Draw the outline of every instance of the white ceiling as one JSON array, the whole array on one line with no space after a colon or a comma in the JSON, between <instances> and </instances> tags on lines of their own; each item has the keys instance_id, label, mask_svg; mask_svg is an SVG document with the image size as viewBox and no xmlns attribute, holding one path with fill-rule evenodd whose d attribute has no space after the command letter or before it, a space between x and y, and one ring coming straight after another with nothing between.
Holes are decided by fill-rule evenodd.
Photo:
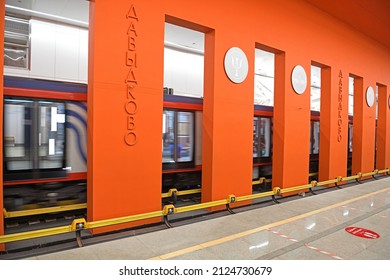
<instances>
[{"instance_id":1,"label":"white ceiling","mask_svg":"<svg viewBox=\"0 0 390 280\"><path fill-rule=\"evenodd\" d=\"M85 0L6 0L6 8L7 12L18 13L25 15L47 17L54 16L53 20L57 17L68 19L72 21L77 21L81 22L88 23L89 19L89 2Z\"/></svg>"},{"instance_id":2,"label":"white ceiling","mask_svg":"<svg viewBox=\"0 0 390 280\"><path fill-rule=\"evenodd\" d=\"M87 27L89 20L89 2L85 0L6 0L6 7L8 12L30 16L36 16L54 20L62 21L68 23L81 25ZM204 51L204 34L200 32L194 31L189 29L166 23L165 28L165 41L168 46L174 47L196 51L200 53Z\"/></svg>"},{"instance_id":3,"label":"white ceiling","mask_svg":"<svg viewBox=\"0 0 390 280\"><path fill-rule=\"evenodd\" d=\"M168 45L179 48L197 51L201 54L204 50L204 33L203 33L185 28L176 25L165 23L165 32L164 41L166 45Z\"/></svg>"}]
</instances>

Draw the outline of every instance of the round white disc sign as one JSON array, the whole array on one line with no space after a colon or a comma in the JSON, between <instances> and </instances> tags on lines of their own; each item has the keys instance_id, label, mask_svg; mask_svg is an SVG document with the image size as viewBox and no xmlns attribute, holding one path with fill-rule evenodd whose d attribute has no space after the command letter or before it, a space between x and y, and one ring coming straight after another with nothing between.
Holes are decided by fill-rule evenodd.
<instances>
[{"instance_id":1,"label":"round white disc sign","mask_svg":"<svg viewBox=\"0 0 390 280\"><path fill-rule=\"evenodd\" d=\"M235 83L242 83L246 78L248 74L248 62L247 58L245 54L240 48L236 47L231 47L227 52L225 56L224 63L225 72L230 80Z\"/></svg>"},{"instance_id":2,"label":"round white disc sign","mask_svg":"<svg viewBox=\"0 0 390 280\"><path fill-rule=\"evenodd\" d=\"M301 65L298 65L294 67L291 78L292 84L294 91L298 94L302 94L306 90L307 84L307 78L306 73L304 69Z\"/></svg>"},{"instance_id":3,"label":"round white disc sign","mask_svg":"<svg viewBox=\"0 0 390 280\"><path fill-rule=\"evenodd\" d=\"M374 105L375 101L375 96L374 89L370 86L369 86L366 91L366 102L369 107L372 107Z\"/></svg>"}]
</instances>

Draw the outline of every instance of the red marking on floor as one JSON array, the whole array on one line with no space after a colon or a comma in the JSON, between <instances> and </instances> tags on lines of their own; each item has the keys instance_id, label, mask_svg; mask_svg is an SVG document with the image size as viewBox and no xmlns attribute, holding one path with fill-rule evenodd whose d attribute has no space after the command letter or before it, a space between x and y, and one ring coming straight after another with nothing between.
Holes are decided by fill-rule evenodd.
<instances>
[{"instance_id":1,"label":"red marking on floor","mask_svg":"<svg viewBox=\"0 0 390 280\"><path fill-rule=\"evenodd\" d=\"M345 259L329 252L323 250L308 244L303 245L307 248L314 250L320 253L339 260L343 260ZM269 229L266 229L270 232L284 238L289 240L293 242L298 242L298 240L289 236L283 234L277 231Z\"/></svg>"},{"instance_id":2,"label":"red marking on floor","mask_svg":"<svg viewBox=\"0 0 390 280\"><path fill-rule=\"evenodd\" d=\"M381 236L379 234L375 232L364 228L356 227L348 227L344 230L347 232L355 236L368 239L377 239Z\"/></svg>"}]
</instances>

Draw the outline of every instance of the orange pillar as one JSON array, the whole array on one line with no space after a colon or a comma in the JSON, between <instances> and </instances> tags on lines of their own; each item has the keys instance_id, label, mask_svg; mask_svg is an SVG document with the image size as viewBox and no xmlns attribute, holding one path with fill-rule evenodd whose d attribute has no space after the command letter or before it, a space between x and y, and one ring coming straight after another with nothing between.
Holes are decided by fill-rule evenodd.
<instances>
[{"instance_id":1,"label":"orange pillar","mask_svg":"<svg viewBox=\"0 0 390 280\"><path fill-rule=\"evenodd\" d=\"M375 106L369 107L366 100L366 92L368 87L372 86L375 92L375 83L363 82L363 78L355 77L354 90L354 106L353 129L352 175L359 172L363 173L373 171L374 167L375 141Z\"/></svg>"},{"instance_id":2,"label":"orange pillar","mask_svg":"<svg viewBox=\"0 0 390 280\"><path fill-rule=\"evenodd\" d=\"M301 54L295 53L291 54L291 50L288 56L283 53L276 54L275 59L275 94L274 117L273 144L273 171L272 183L274 187L286 188L308 183L309 157L310 129L310 61ZM291 80L293 68L297 65L302 65L306 72L307 82L306 90L302 94L298 94L293 90Z\"/></svg>"},{"instance_id":3,"label":"orange pillar","mask_svg":"<svg viewBox=\"0 0 390 280\"><path fill-rule=\"evenodd\" d=\"M1 95L0 102L0 147L3 147L3 74L4 62L3 58L4 54L4 29L5 7L5 1L3 0L0 3L0 18L3 20L0 20L0 45L2 46L0 49L0 75L1 79L0 84L0 97ZM3 204L3 149L1 149L0 156L1 160L0 161L0 176L1 180L0 193L0 236L4 234L4 225ZM5 248L3 244L0 244L0 251L3 251Z\"/></svg>"},{"instance_id":4,"label":"orange pillar","mask_svg":"<svg viewBox=\"0 0 390 280\"><path fill-rule=\"evenodd\" d=\"M253 114L253 93L254 75L253 68L255 48L254 42L249 39L238 40L235 36L230 35L235 33L230 27L220 27L217 32L211 31L205 34L205 86L203 108L202 179L202 198L203 202L227 198L231 193L238 196L252 193L252 180ZM223 67L225 54L232 47L238 47L243 50L249 63L249 71L246 79L241 83L233 83L227 76Z\"/></svg>"},{"instance_id":5,"label":"orange pillar","mask_svg":"<svg viewBox=\"0 0 390 280\"><path fill-rule=\"evenodd\" d=\"M163 98L162 94L163 74L164 15L160 10L160 2L156 0L149 1L139 0L126 0L110 1L96 0L90 3L89 77L88 88L88 220L91 221L161 210L161 174L162 156L161 147ZM124 225L116 228L130 226Z\"/></svg>"},{"instance_id":6,"label":"orange pillar","mask_svg":"<svg viewBox=\"0 0 390 280\"><path fill-rule=\"evenodd\" d=\"M377 143L376 164L376 168L382 170L380 169L385 169L390 167L390 133L389 129L390 125L390 109L389 111L390 103L390 99L389 95L387 91L387 86L382 85L378 85L379 92L378 95L378 111L377 134Z\"/></svg>"},{"instance_id":7,"label":"orange pillar","mask_svg":"<svg viewBox=\"0 0 390 280\"><path fill-rule=\"evenodd\" d=\"M347 173L347 155L348 127L348 73L339 68L322 67L321 72L321 104L320 127L320 145L319 168L319 181L324 181L341 176L345 177Z\"/></svg>"}]
</instances>

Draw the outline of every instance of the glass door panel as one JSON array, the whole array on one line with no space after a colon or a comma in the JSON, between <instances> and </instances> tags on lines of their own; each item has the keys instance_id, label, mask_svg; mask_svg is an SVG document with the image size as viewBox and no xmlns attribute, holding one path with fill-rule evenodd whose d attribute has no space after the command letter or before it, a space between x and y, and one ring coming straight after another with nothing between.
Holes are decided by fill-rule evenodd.
<instances>
[{"instance_id":1,"label":"glass door panel","mask_svg":"<svg viewBox=\"0 0 390 280\"><path fill-rule=\"evenodd\" d=\"M38 133L39 167L41 169L62 168L64 163L65 135L65 107L64 103L47 102L41 101L39 103Z\"/></svg>"},{"instance_id":2,"label":"glass door panel","mask_svg":"<svg viewBox=\"0 0 390 280\"><path fill-rule=\"evenodd\" d=\"M33 116L33 102L25 100L5 99L4 102L4 153L5 169L12 171L33 169L33 140L31 136L33 128L32 118Z\"/></svg>"}]
</instances>

